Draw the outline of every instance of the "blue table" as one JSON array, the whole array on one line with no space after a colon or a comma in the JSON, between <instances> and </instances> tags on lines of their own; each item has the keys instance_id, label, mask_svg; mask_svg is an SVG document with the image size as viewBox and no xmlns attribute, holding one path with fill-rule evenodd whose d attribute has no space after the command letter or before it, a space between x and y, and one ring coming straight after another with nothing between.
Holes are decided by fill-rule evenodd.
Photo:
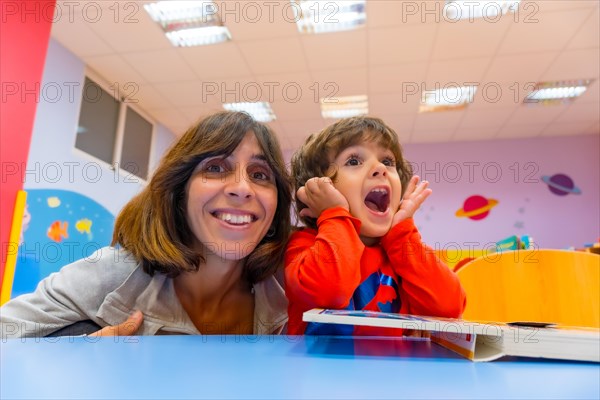
<instances>
[{"instance_id":1,"label":"blue table","mask_svg":"<svg viewBox=\"0 0 600 400\"><path fill-rule=\"evenodd\" d=\"M253 399L274 398L380 398L539 398L598 399L600 395L600 364L526 359L508 359L485 363L474 363L424 339L390 339L264 336L164 336L152 337L12 339L0 344L0 399L25 399L53 398L68 399L249 398Z\"/></svg>"}]
</instances>

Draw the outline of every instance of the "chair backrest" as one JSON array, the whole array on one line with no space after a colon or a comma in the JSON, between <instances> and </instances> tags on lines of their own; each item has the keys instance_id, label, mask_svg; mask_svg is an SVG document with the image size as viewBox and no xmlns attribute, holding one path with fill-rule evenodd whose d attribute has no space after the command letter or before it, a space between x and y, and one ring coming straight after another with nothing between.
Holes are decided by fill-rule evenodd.
<instances>
[{"instance_id":1,"label":"chair backrest","mask_svg":"<svg viewBox=\"0 0 600 400\"><path fill-rule=\"evenodd\" d=\"M556 323L571 326L600 327L600 256L584 252L560 250L519 250L486 255L471 261L458 270L457 274L467 294L467 306L462 318L469 320L480 321L514 322L519 321Z\"/></svg>"}]
</instances>

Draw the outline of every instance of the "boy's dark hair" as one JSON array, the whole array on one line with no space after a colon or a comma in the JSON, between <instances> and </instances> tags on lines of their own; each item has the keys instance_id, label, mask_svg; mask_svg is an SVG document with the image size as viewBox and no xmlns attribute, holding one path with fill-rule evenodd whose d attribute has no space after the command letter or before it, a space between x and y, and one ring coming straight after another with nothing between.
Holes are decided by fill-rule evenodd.
<instances>
[{"instance_id":1,"label":"boy's dark hair","mask_svg":"<svg viewBox=\"0 0 600 400\"><path fill-rule=\"evenodd\" d=\"M412 169L409 163L403 158L402 149L395 131L378 118L362 116L342 119L324 129L318 133L309 136L302 147L294 153L291 164L293 184L295 192L307 182L310 178L328 176L335 181L335 174L331 175L330 166L332 161L341 152L348 147L367 141L372 141L392 151L396 161L396 166L402 185L402 195L412 175ZM299 217L300 210L308 207L296 198L295 205L298 218L307 226L316 230L316 219L308 217Z\"/></svg>"}]
</instances>

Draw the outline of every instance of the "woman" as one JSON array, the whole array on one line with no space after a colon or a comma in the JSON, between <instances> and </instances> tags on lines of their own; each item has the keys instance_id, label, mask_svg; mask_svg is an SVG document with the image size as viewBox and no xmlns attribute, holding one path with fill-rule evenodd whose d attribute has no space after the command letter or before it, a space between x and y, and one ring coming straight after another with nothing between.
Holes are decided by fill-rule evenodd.
<instances>
[{"instance_id":1,"label":"woman","mask_svg":"<svg viewBox=\"0 0 600 400\"><path fill-rule=\"evenodd\" d=\"M147 187L126 205L116 220L112 243L120 248L105 248L90 257L71 264L40 282L35 292L15 298L0 309L2 338L34 336L42 337L79 321L90 320L103 328L97 335L128 334L263 334L280 333L287 319L285 294L273 275L281 265L290 225L290 184L279 145L271 130L244 113L222 112L205 118L185 133L163 158Z\"/></svg>"}]
</instances>

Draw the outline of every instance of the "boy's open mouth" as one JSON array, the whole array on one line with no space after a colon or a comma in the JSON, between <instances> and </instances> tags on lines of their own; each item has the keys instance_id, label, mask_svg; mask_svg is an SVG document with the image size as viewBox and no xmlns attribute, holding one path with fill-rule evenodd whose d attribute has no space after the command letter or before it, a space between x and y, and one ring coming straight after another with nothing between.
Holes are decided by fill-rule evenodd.
<instances>
[{"instance_id":1,"label":"boy's open mouth","mask_svg":"<svg viewBox=\"0 0 600 400\"><path fill-rule=\"evenodd\" d=\"M365 205L370 209L379 212L385 212L388 208L390 203L390 199L389 190L385 188L375 188L369 192L364 201Z\"/></svg>"}]
</instances>

